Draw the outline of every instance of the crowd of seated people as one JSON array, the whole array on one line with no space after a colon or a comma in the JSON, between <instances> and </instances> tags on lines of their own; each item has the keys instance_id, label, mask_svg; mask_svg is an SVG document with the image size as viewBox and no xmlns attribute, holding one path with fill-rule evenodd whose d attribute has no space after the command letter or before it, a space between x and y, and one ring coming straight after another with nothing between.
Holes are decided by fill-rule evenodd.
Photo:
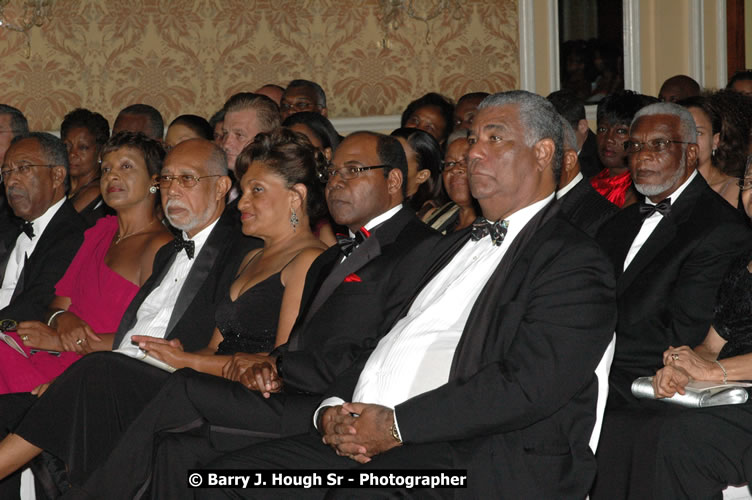
<instances>
[{"instance_id":1,"label":"crowd of seated people","mask_svg":"<svg viewBox=\"0 0 752 500\"><path fill-rule=\"evenodd\" d=\"M472 92L454 99L432 92L409 102L391 135L366 130L341 137L330 120L324 88L303 78L232 95L211 118L185 113L166 123L156 108L139 102L122 109L111 126L96 110L72 109L60 124L60 137L29 130L26 118L17 108L0 103L0 330L0 498L22 498L32 488L37 498L364 498L402 496L548 498L708 498L752 478L752 403L695 410L664 402L694 382L752 380L749 295L752 251L751 97L744 92L752 72L740 72L721 90L703 89L684 74L667 79L656 97L619 89L598 101L596 130L589 129L582 97L566 89L544 97L523 91ZM467 470L466 485L458 489L380 488L190 488L186 481L188 469L228 470ZM633 380L652 375L655 399L638 399L630 392ZM606 388L595 374L603 358L610 369Z\"/></svg>"}]
</instances>

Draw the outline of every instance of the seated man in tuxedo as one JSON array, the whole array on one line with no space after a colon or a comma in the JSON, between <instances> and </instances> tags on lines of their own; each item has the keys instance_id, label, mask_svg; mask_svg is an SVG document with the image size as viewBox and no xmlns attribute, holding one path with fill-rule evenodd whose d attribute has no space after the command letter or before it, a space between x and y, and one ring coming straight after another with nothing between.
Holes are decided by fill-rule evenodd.
<instances>
[{"instance_id":1,"label":"seated man in tuxedo","mask_svg":"<svg viewBox=\"0 0 752 500\"><path fill-rule=\"evenodd\" d=\"M597 382L593 372L613 334L616 316L611 266L596 244L560 215L553 197L561 164L561 127L555 108L543 98L520 90L489 96L480 104L469 139L469 183L485 218L468 231L446 237L447 245L436 257L416 296L405 305L404 314L370 353L366 353L336 380L314 418L323 437L315 433L261 443L214 461L209 467L227 469L347 468L372 469L468 469L467 491L433 490L432 495L504 498L584 498L595 475L595 459L588 445L595 421ZM313 489L285 491L196 489L199 498L277 497L286 495L322 497L324 492ZM358 496L372 498L376 491L355 489L330 491L347 498Z\"/></svg>"},{"instance_id":2,"label":"seated man in tuxedo","mask_svg":"<svg viewBox=\"0 0 752 500\"><path fill-rule=\"evenodd\" d=\"M139 356L140 350L130 341L133 334L179 340L186 351L196 351L207 346L215 327L214 310L226 294L242 259L250 248L260 245L261 241L243 236L235 217L224 215L225 196L230 186L225 155L221 149L209 141L194 139L179 144L165 158L160 180L162 201L165 214L172 225L183 232L183 238L161 248L156 255L152 274L136 295L123 316L117 332L97 335L87 331L83 332L86 342L80 343L81 353L89 353L67 370L38 398L30 394L15 394L0 396L0 432L4 432L25 414L24 423L50 417L64 429L67 417L72 423L65 433L70 436L50 447L38 441L39 448L57 451L55 447L65 448L72 454L81 453L81 447L95 452L109 448L107 442L88 443L82 437L92 421L120 422L126 426L160 387L153 382L155 374L168 374L134 360L129 356ZM202 178L191 187L183 185L185 175ZM20 453L9 471L25 463ZM5 486L18 477L4 480L0 485L17 492L16 486ZM119 375L135 363L142 369L128 371L128 377ZM16 165L12 146L9 165ZM80 391L85 387L99 398ZM59 451L56 455L65 461L68 457ZM12 203L14 198L10 183L8 187ZM85 468L90 462L85 461L76 465ZM97 461L89 452L85 459ZM15 434L10 437L27 442ZM61 408L70 409L63 416ZM56 254L61 252L57 241ZM114 350L119 352L91 352Z\"/></svg>"},{"instance_id":3,"label":"seated man in tuxedo","mask_svg":"<svg viewBox=\"0 0 752 500\"><path fill-rule=\"evenodd\" d=\"M724 275L735 258L751 247L752 236L741 215L712 190L696 171L697 161L696 130L692 115L684 108L672 103L656 103L640 109L632 122L626 147L629 155L629 167L635 188L645 197L645 201L626 208L613 217L600 231L598 240L610 257L616 270L618 315L616 349L610 375L610 391L598 453L598 478L592 498L610 498L627 494L631 460L641 461L641 452L633 443L650 440L643 422L657 411L671 411L666 404L640 403L631 393L631 384L637 377L654 375L663 365L663 353L670 346L696 346L706 337L713 315L716 293Z\"/></svg>"},{"instance_id":4,"label":"seated man in tuxedo","mask_svg":"<svg viewBox=\"0 0 752 500\"><path fill-rule=\"evenodd\" d=\"M359 132L348 136L336 150L326 186L326 194L331 215L337 223L348 227L351 235L316 258L307 275L299 317L288 342L267 356L237 353L225 370L225 375L255 390L249 390L232 381L183 369L172 375L160 392L127 431L105 465L93 474L83 488L94 497L108 497L116 493L134 492L148 481L154 498L180 498L190 494L185 487L184 470L229 451L242 448L255 441L305 432L310 426L310 417L326 388L361 353L370 349L394 322L429 263L428 254L441 237L423 224L412 211L402 205L405 187L403 181L407 167L403 149L395 138L370 132ZM125 465L130 473L125 476L116 474ZM189 425L201 421L200 433ZM132 463L132 456L145 457L137 464ZM256 391L259 385L267 397ZM176 429L192 430L184 434Z\"/></svg>"},{"instance_id":5,"label":"seated man in tuxedo","mask_svg":"<svg viewBox=\"0 0 752 500\"><path fill-rule=\"evenodd\" d=\"M592 237L596 235L601 226L619 211L618 207L596 192L590 183L581 173L579 159L577 153L577 143L575 133L570 123L561 115L564 147L561 176L556 194L562 212L569 218L571 222Z\"/></svg>"},{"instance_id":6,"label":"seated man in tuxedo","mask_svg":"<svg viewBox=\"0 0 752 500\"><path fill-rule=\"evenodd\" d=\"M66 146L57 138L47 133L32 133L16 137L5 154L0 173L9 205L17 218L6 220L0 226L0 319L11 319L18 322L26 320L43 320L55 294L55 285L62 277L83 241L83 235L86 225L66 198L68 160Z\"/></svg>"}]
</instances>

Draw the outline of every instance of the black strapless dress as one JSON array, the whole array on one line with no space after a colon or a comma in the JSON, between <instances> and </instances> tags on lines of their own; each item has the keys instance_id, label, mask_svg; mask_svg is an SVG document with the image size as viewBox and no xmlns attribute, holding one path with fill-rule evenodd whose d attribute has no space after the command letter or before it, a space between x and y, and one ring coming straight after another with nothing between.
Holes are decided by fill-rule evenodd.
<instances>
[{"instance_id":1,"label":"black strapless dress","mask_svg":"<svg viewBox=\"0 0 752 500\"><path fill-rule=\"evenodd\" d=\"M28 441L45 450L43 458L56 457L67 465L68 479L74 484L82 484L87 475L104 461L122 434L148 403L160 390L170 373L124 355L110 352L88 354L69 367L48 389L40 399L27 393L0 396L0 439L11 429ZM224 338L218 347L217 354L270 352L274 347L284 287L280 280L281 271L249 288L233 302L228 295L217 308L215 315L216 324ZM0 482L0 491L4 482Z\"/></svg>"}]
</instances>

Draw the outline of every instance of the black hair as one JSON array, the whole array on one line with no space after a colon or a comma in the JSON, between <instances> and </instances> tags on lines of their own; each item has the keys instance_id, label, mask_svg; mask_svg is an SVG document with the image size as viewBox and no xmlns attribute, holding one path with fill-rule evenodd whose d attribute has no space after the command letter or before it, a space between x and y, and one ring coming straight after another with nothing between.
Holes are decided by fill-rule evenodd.
<instances>
[{"instance_id":1,"label":"black hair","mask_svg":"<svg viewBox=\"0 0 752 500\"><path fill-rule=\"evenodd\" d=\"M454 113L454 104L447 98L440 94L431 92L408 104L401 116L401 127L405 127L408 120L418 109L430 106L437 107L445 123L445 127L440 142L444 142L452 131L453 127Z\"/></svg>"},{"instance_id":2,"label":"black hair","mask_svg":"<svg viewBox=\"0 0 752 500\"><path fill-rule=\"evenodd\" d=\"M282 89L285 91L295 88L306 88L310 89L314 92L317 101L316 104L318 107L325 108L327 107L326 95L322 87L317 83L312 81L301 79L296 79L291 81L288 85L286 89Z\"/></svg>"},{"instance_id":3,"label":"black hair","mask_svg":"<svg viewBox=\"0 0 752 500\"><path fill-rule=\"evenodd\" d=\"M554 106L559 114L563 116L572 127L576 130L580 120L586 119L586 114L583 100L570 90L563 89L553 92L546 97Z\"/></svg>"},{"instance_id":4,"label":"black hair","mask_svg":"<svg viewBox=\"0 0 752 500\"><path fill-rule=\"evenodd\" d=\"M44 132L28 132L24 134L18 135L11 140L11 145L15 144L21 140L30 139L36 140L39 145L46 164L63 166L65 170L64 186L66 190L69 188L69 165L67 148L61 139L51 134Z\"/></svg>"},{"instance_id":5,"label":"black hair","mask_svg":"<svg viewBox=\"0 0 752 500\"><path fill-rule=\"evenodd\" d=\"M442 202L446 197L443 190L443 185L440 172L442 163L442 154L441 147L433 136L419 129L405 128L400 128L392 131L391 136L405 139L411 148L415 151L418 164L418 170L429 169L430 177L423 183L419 185L417 191L407 201L413 210L417 212L429 201ZM404 186L407 186L406 176Z\"/></svg>"},{"instance_id":6,"label":"black hair","mask_svg":"<svg viewBox=\"0 0 752 500\"><path fill-rule=\"evenodd\" d=\"M155 108L147 104L138 103L126 107L119 112L118 117L125 115L129 115L146 116L148 123L148 127L147 135L153 139L158 140L162 139L164 132L164 121L160 112Z\"/></svg>"},{"instance_id":7,"label":"black hair","mask_svg":"<svg viewBox=\"0 0 752 500\"><path fill-rule=\"evenodd\" d=\"M14 137L20 135L29 133L28 121L22 112L16 108L12 106L4 104L0 104L0 115L10 115L10 124L11 132Z\"/></svg>"},{"instance_id":8,"label":"black hair","mask_svg":"<svg viewBox=\"0 0 752 500\"><path fill-rule=\"evenodd\" d=\"M125 147L139 151L143 158L149 175L158 175L162 168L162 164L165 156L165 152L160 142L139 132L121 131L110 138L104 145L101 152L101 158L107 154Z\"/></svg>"},{"instance_id":9,"label":"black hair","mask_svg":"<svg viewBox=\"0 0 752 500\"><path fill-rule=\"evenodd\" d=\"M213 128L207 120L201 116L190 114L185 114L177 117L171 122L168 128L174 125L182 125L188 128L196 134L200 138L209 140L213 140Z\"/></svg>"},{"instance_id":10,"label":"black hair","mask_svg":"<svg viewBox=\"0 0 752 500\"><path fill-rule=\"evenodd\" d=\"M597 123L605 121L613 125L622 124L630 125L636 113L642 108L650 104L660 102L656 97L648 96L629 90L622 90L606 96L597 104Z\"/></svg>"},{"instance_id":11,"label":"black hair","mask_svg":"<svg viewBox=\"0 0 752 500\"><path fill-rule=\"evenodd\" d=\"M81 127L86 129L93 137L98 148L100 148L106 143L110 136L109 122L100 114L83 108L77 108L65 115L60 127L61 138L65 139L67 135L72 129Z\"/></svg>"},{"instance_id":12,"label":"black hair","mask_svg":"<svg viewBox=\"0 0 752 500\"><path fill-rule=\"evenodd\" d=\"M333 150L339 145L340 139L338 134L328 118L316 112L307 111L296 113L287 117L282 124L283 127L290 127L297 124L305 125L316 135L321 143L323 148L331 148Z\"/></svg>"}]
</instances>

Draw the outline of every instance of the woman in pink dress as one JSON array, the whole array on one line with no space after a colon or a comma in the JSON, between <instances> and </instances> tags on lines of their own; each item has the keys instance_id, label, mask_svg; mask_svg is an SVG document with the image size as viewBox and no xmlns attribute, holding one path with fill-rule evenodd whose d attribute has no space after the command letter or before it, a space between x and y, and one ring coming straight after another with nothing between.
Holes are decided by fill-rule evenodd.
<instances>
[{"instance_id":1,"label":"woman in pink dress","mask_svg":"<svg viewBox=\"0 0 752 500\"><path fill-rule=\"evenodd\" d=\"M159 143L140 134L124 132L112 137L102 148L100 185L104 200L118 215L100 218L95 226L86 231L83 244L63 277L56 285L56 296L51 305L49 325L35 320L20 323L16 332L9 332L25 352L26 358L4 343L0 343L0 393L28 392L51 381L80 357L81 345L88 337L86 332L103 333L116 331L122 316L132 299L151 273L153 259L158 249L172 239L172 235L160 221L156 213L154 179L160 172L164 151ZM50 351L36 351L34 347L41 347Z\"/></svg>"}]
</instances>

